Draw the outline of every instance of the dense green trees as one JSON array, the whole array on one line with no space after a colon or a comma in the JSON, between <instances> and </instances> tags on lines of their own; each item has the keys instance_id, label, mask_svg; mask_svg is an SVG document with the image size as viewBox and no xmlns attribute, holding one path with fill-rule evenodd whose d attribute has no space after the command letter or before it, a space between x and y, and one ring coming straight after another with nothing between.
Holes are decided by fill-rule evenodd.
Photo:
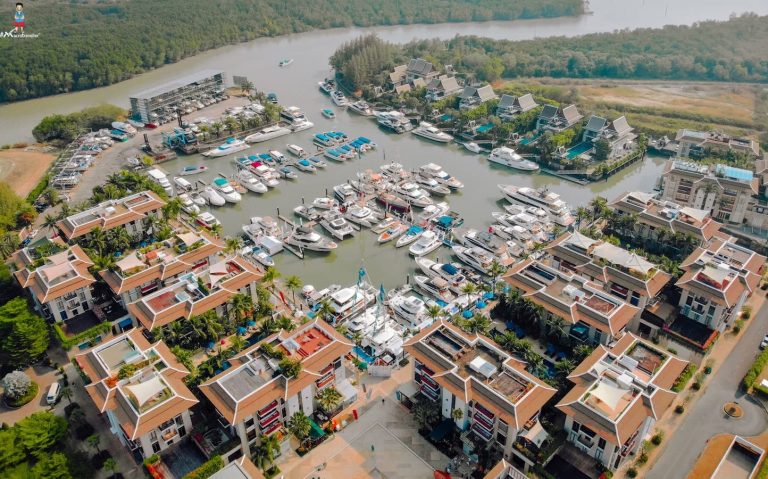
<instances>
[{"instance_id":1,"label":"dense green trees","mask_svg":"<svg viewBox=\"0 0 768 479\"><path fill-rule=\"evenodd\" d=\"M37 412L25 418L12 427L0 430L0 468L3 472L3 477L18 478L63 479L70 479L76 475L72 473L76 467L63 452L55 452L54 447L63 439L68 427L67 420L48 412Z\"/></svg>"},{"instance_id":2,"label":"dense green trees","mask_svg":"<svg viewBox=\"0 0 768 479\"><path fill-rule=\"evenodd\" d=\"M29 224L36 218L36 213L33 207L23 199L18 196L6 182L0 182L0 234ZM4 258L8 256L4 249L1 256ZM16 250L13 247L11 251Z\"/></svg>"},{"instance_id":3,"label":"dense green trees","mask_svg":"<svg viewBox=\"0 0 768 479\"><path fill-rule=\"evenodd\" d=\"M768 45L768 22L765 17L747 14L724 22L707 21L690 26L669 26L659 29L642 29L593 34L573 38L559 37L522 41L496 40L472 36L458 36L448 41L432 40L419 40L400 46L393 46L375 38L365 37L345 44L331 57L331 63L351 86L362 87L367 83L384 84L387 78L378 71L366 71L384 66L392 66L413 57L422 57L439 66L451 63L460 73L477 80L491 82L502 77L540 77L545 76L583 78L597 77L618 78L758 82L768 81L768 67L763 54Z\"/></svg>"},{"instance_id":4,"label":"dense green trees","mask_svg":"<svg viewBox=\"0 0 768 479\"><path fill-rule=\"evenodd\" d=\"M110 127L112 122L121 117L125 116L127 112L123 109L113 105L107 104L88 108L81 111L65 115L57 114L46 116L41 121L33 130L33 135L37 141L44 142L59 140L64 143L68 143L75 139L82 131L96 130Z\"/></svg>"},{"instance_id":5,"label":"dense green trees","mask_svg":"<svg viewBox=\"0 0 768 479\"><path fill-rule=\"evenodd\" d=\"M337 27L496 20L574 15L582 12L582 2L578 0L444 0L437 1L393 0L371 2L363 0L316 0L312 2L297 0L225 0L214 2L206 0L135 1L114 3L76 1L68 2L45 2L27 6L27 32L41 34L39 41L10 41L0 44L0 103L103 86L124 80L134 75L218 46L251 40L260 37ZM13 3L5 3L0 12L0 17L9 19Z\"/></svg>"},{"instance_id":6,"label":"dense green trees","mask_svg":"<svg viewBox=\"0 0 768 479\"><path fill-rule=\"evenodd\" d=\"M0 364L19 366L27 365L36 360L46 351L50 341L48 328L44 320L29 309L25 299L18 297L0 307L0 347Z\"/></svg>"}]
</instances>

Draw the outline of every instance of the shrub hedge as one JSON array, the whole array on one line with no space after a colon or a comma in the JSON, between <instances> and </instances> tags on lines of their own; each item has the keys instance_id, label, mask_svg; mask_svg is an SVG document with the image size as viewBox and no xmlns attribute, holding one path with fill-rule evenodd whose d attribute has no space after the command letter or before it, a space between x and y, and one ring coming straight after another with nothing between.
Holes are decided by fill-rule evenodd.
<instances>
[{"instance_id":1,"label":"shrub hedge","mask_svg":"<svg viewBox=\"0 0 768 479\"><path fill-rule=\"evenodd\" d=\"M109 332L111 328L111 323L105 322L94 326L71 337L67 336L66 334L58 323L54 323L54 330L61 345L64 349L69 349L81 343L90 338Z\"/></svg>"},{"instance_id":2,"label":"shrub hedge","mask_svg":"<svg viewBox=\"0 0 768 479\"><path fill-rule=\"evenodd\" d=\"M184 479L207 479L225 466L222 457L217 455L212 457L206 462L185 476Z\"/></svg>"},{"instance_id":3,"label":"shrub hedge","mask_svg":"<svg viewBox=\"0 0 768 479\"><path fill-rule=\"evenodd\" d=\"M677 392L682 391L693 376L697 368L696 364L689 363L680 375L675 381L672 387L672 391Z\"/></svg>"},{"instance_id":4,"label":"shrub hedge","mask_svg":"<svg viewBox=\"0 0 768 479\"><path fill-rule=\"evenodd\" d=\"M759 354L745 376L742 383L744 388L748 390L752 387L760 374L768 363L768 349L765 349Z\"/></svg>"}]
</instances>

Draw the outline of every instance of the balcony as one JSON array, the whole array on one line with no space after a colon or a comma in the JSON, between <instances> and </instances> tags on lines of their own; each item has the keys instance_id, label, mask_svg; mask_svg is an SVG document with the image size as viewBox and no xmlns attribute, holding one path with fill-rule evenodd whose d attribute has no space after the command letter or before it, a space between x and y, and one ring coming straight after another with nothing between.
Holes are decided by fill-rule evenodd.
<instances>
[{"instance_id":1,"label":"balcony","mask_svg":"<svg viewBox=\"0 0 768 479\"><path fill-rule=\"evenodd\" d=\"M278 400L275 400L272 402L264 408L257 411L259 418L263 418L276 408L278 404Z\"/></svg>"}]
</instances>

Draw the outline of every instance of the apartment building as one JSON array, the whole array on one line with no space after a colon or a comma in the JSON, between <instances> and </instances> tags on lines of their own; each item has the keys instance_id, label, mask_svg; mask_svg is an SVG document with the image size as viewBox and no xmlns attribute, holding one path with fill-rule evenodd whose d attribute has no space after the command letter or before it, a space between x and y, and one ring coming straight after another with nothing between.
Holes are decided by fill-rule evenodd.
<instances>
[{"instance_id":1,"label":"apartment building","mask_svg":"<svg viewBox=\"0 0 768 479\"><path fill-rule=\"evenodd\" d=\"M140 330L134 329L75 357L78 368L90 380L85 389L97 409L107 419L110 429L126 447L145 458L168 449L178 443L192 431L192 423L189 409L199 402L184 383L183 379L190 373L178 361L163 342L149 343Z\"/></svg>"},{"instance_id":2,"label":"apartment building","mask_svg":"<svg viewBox=\"0 0 768 479\"><path fill-rule=\"evenodd\" d=\"M703 243L710 240L720 230L721 224L713 219L709 210L699 209L681 205L672 201L656 199L654 194L642 192L625 192L608 204L616 212L622 215L637 215L635 234L642 239L658 240L661 235L687 234L697 238Z\"/></svg>"},{"instance_id":3,"label":"apartment building","mask_svg":"<svg viewBox=\"0 0 768 479\"><path fill-rule=\"evenodd\" d=\"M231 430L240 438L242 450L246 457L254 452L260 435L268 435L280 432L288 419L300 410L310 417L315 410L314 399L319 391L333 385L344 397L346 402L354 400L356 391L345 376L343 357L351 352L353 345L325 322L316 320L300 327L292 332L281 331L246 349L229 360L230 368L200 385L200 390L208 399ZM288 377L281 372L279 365L281 357L301 361L302 370L296 378Z\"/></svg>"},{"instance_id":4,"label":"apartment building","mask_svg":"<svg viewBox=\"0 0 768 479\"><path fill-rule=\"evenodd\" d=\"M681 290L679 310L681 316L702 324L712 331L722 331L735 320L747 298L758 288L765 265L766 258L744 247L737 245L732 241L717 237L713 239L704 247L697 248L680 266L684 272L675 285Z\"/></svg>"},{"instance_id":5,"label":"apartment building","mask_svg":"<svg viewBox=\"0 0 768 479\"><path fill-rule=\"evenodd\" d=\"M64 322L91 310L93 303L92 286L95 280L88 269L93 263L79 245L68 247L59 240L50 240L46 238L19 250L13 254L12 259L15 270L14 275L20 285L28 291L38 312L45 318L58 322Z\"/></svg>"},{"instance_id":6,"label":"apartment building","mask_svg":"<svg viewBox=\"0 0 768 479\"><path fill-rule=\"evenodd\" d=\"M568 435L567 440L608 469L614 470L622 465L630 455L638 451L643 441L654 425L672 405L677 395L671 391L672 385L686 367L686 362L628 333L607 347L599 346L568 376L573 386L556 407L566 415L564 428Z\"/></svg>"},{"instance_id":7,"label":"apartment building","mask_svg":"<svg viewBox=\"0 0 768 479\"><path fill-rule=\"evenodd\" d=\"M547 129L556 132L560 132L571 127L583 118L575 105L570 105L564 108L558 107L551 105L545 105L537 119L537 129Z\"/></svg>"},{"instance_id":8,"label":"apartment building","mask_svg":"<svg viewBox=\"0 0 768 479\"><path fill-rule=\"evenodd\" d=\"M538 419L541 409L554 395L557 391L525 371L523 364L504 351L491 339L478 335L468 335L453 324L441 320L408 340L404 349L414 358L414 380L422 395L429 400L440 403L442 417L454 421L461 430L469 430L477 446L497 448L504 457L527 470L534 463L531 459L515 447L515 442L523 449L538 448L547 436ZM454 409L462 412L460 420L453 416Z\"/></svg>"},{"instance_id":9,"label":"apartment building","mask_svg":"<svg viewBox=\"0 0 768 479\"><path fill-rule=\"evenodd\" d=\"M678 144L678 156L682 157L701 158L706 156L710 150L719 153L725 153L730 151L747 154L756 158L760 155L760 147L757 141L747 138L738 138L715 131L702 132L693 130L682 129L677 132L675 140Z\"/></svg>"},{"instance_id":10,"label":"apartment building","mask_svg":"<svg viewBox=\"0 0 768 479\"><path fill-rule=\"evenodd\" d=\"M115 200L108 200L86 210L72 215L62 220L58 221L56 225L63 238L68 241L87 235L97 227L106 230L119 227L124 227L132 238L141 238L149 225L148 217L153 216L159 217L165 202L152 191L143 191Z\"/></svg>"},{"instance_id":11,"label":"apartment building","mask_svg":"<svg viewBox=\"0 0 768 479\"><path fill-rule=\"evenodd\" d=\"M150 331L168 324L180 318L189 318L214 309L218 315L225 315L228 301L236 294L244 294L256 300L256 283L263 277L263 273L247 260L239 255L228 256L218 252L205 268L195 271L189 271L178 276L174 282L129 304L127 308L129 312L142 325Z\"/></svg>"},{"instance_id":12,"label":"apartment building","mask_svg":"<svg viewBox=\"0 0 768 479\"><path fill-rule=\"evenodd\" d=\"M178 225L169 239L128 252L111 268L100 271L100 275L110 288L117 300L123 307L178 280L178 277L186 273L202 271L216 261L224 247L223 242L204 231L192 229L184 225Z\"/></svg>"}]
</instances>

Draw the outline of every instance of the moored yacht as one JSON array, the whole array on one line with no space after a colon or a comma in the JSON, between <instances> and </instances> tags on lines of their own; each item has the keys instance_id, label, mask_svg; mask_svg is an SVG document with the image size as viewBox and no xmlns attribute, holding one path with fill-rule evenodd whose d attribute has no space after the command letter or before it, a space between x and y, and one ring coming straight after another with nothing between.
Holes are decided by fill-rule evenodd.
<instances>
[{"instance_id":1,"label":"moored yacht","mask_svg":"<svg viewBox=\"0 0 768 479\"><path fill-rule=\"evenodd\" d=\"M412 130L413 134L436 142L445 143L449 142L453 140L454 137L442 131L430 123L426 122L420 122L419 126Z\"/></svg>"},{"instance_id":2,"label":"moored yacht","mask_svg":"<svg viewBox=\"0 0 768 479\"><path fill-rule=\"evenodd\" d=\"M463 269L459 264L453 263L439 263L427 258L416 258L416 263L424 274L430 277L442 279L448 283L449 287L453 292L458 294L462 292L463 287L469 282Z\"/></svg>"},{"instance_id":3,"label":"moored yacht","mask_svg":"<svg viewBox=\"0 0 768 479\"><path fill-rule=\"evenodd\" d=\"M413 256L420 257L430 253L438 248L442 245L442 241L435 232L428 230L423 232L416 242L411 245L408 252Z\"/></svg>"},{"instance_id":4,"label":"moored yacht","mask_svg":"<svg viewBox=\"0 0 768 479\"><path fill-rule=\"evenodd\" d=\"M378 235L377 242L381 244L386 243L396 238L407 231L409 227L406 224L399 221L396 221Z\"/></svg>"},{"instance_id":5,"label":"moored yacht","mask_svg":"<svg viewBox=\"0 0 768 479\"><path fill-rule=\"evenodd\" d=\"M329 302L331 307L334 312L334 323L340 323L350 319L359 314L375 301L375 294L368 285L360 285L351 287L343 288L331 294L329 298Z\"/></svg>"},{"instance_id":6,"label":"moored yacht","mask_svg":"<svg viewBox=\"0 0 768 479\"><path fill-rule=\"evenodd\" d=\"M228 138L224 143L216 148L207 151L201 154L206 157L219 157L223 156L244 150L250 147L245 141L232 138Z\"/></svg>"},{"instance_id":7,"label":"moored yacht","mask_svg":"<svg viewBox=\"0 0 768 479\"><path fill-rule=\"evenodd\" d=\"M428 164L421 166L419 170L422 175L428 178L433 178L438 182L452 189L461 189L465 185L443 170L442 167L434 163L428 163Z\"/></svg>"},{"instance_id":8,"label":"moored yacht","mask_svg":"<svg viewBox=\"0 0 768 479\"><path fill-rule=\"evenodd\" d=\"M455 299L455 295L450 289L450 284L445 280L439 277L431 277L419 275L414 275L414 283L416 288L425 294L435 299L443 301L447 303Z\"/></svg>"},{"instance_id":9,"label":"moored yacht","mask_svg":"<svg viewBox=\"0 0 768 479\"><path fill-rule=\"evenodd\" d=\"M344 240L345 238L353 236L355 231L353 227L345 220L341 213L336 210L330 210L327 214L320 219L320 225L334 237L340 240Z\"/></svg>"},{"instance_id":10,"label":"moored yacht","mask_svg":"<svg viewBox=\"0 0 768 479\"><path fill-rule=\"evenodd\" d=\"M493 150L489 156L488 160L493 163L519 170L526 171L535 171L539 169L539 166L534 162L525 159L511 148L505 147L500 147Z\"/></svg>"},{"instance_id":11,"label":"moored yacht","mask_svg":"<svg viewBox=\"0 0 768 479\"><path fill-rule=\"evenodd\" d=\"M468 247L479 247L500 258L506 254L506 247L505 243L495 236L489 231L479 231L475 229L469 228L467 229L461 229L454 231L454 235L461 244Z\"/></svg>"},{"instance_id":12,"label":"moored yacht","mask_svg":"<svg viewBox=\"0 0 768 479\"><path fill-rule=\"evenodd\" d=\"M317 169L309 160L305 159L300 159L293 164L299 170L308 173L313 173L317 171Z\"/></svg>"},{"instance_id":13,"label":"moored yacht","mask_svg":"<svg viewBox=\"0 0 768 479\"><path fill-rule=\"evenodd\" d=\"M224 198L226 202L236 203L240 202L242 198L240 194L233 188L225 178L221 177L213 179L212 183L212 187L216 190L218 194Z\"/></svg>"},{"instance_id":14,"label":"moored yacht","mask_svg":"<svg viewBox=\"0 0 768 479\"><path fill-rule=\"evenodd\" d=\"M199 192L199 196L205 199L207 203L213 206L223 206L226 202L225 198L220 195L212 186L206 186Z\"/></svg>"},{"instance_id":15,"label":"moored yacht","mask_svg":"<svg viewBox=\"0 0 768 479\"><path fill-rule=\"evenodd\" d=\"M443 196L450 194L451 192L450 188L444 185L439 183L435 178L430 177L430 178L423 176L419 174L415 176L414 180L418 185L420 187L429 193L434 195Z\"/></svg>"},{"instance_id":16,"label":"moored yacht","mask_svg":"<svg viewBox=\"0 0 768 479\"><path fill-rule=\"evenodd\" d=\"M544 188L537 189L528 187L519 187L512 185L501 185L497 185L509 202L528 206L532 206L544 209L549 215L552 220L560 226L567 227L573 223L574 219L567 204L561 199L559 195Z\"/></svg>"},{"instance_id":17,"label":"moored yacht","mask_svg":"<svg viewBox=\"0 0 768 479\"><path fill-rule=\"evenodd\" d=\"M430 325L432 321L428 316L427 311L427 306L423 300L414 296L396 295L389 300L389 305L399 323L412 330L421 329Z\"/></svg>"},{"instance_id":18,"label":"moored yacht","mask_svg":"<svg viewBox=\"0 0 768 479\"><path fill-rule=\"evenodd\" d=\"M396 133L404 133L414 128L410 121L403 113L396 111L391 111L387 112L373 112L377 119L379 125Z\"/></svg>"},{"instance_id":19,"label":"moored yacht","mask_svg":"<svg viewBox=\"0 0 768 479\"><path fill-rule=\"evenodd\" d=\"M268 190L267 186L256 178L256 176L246 169L241 169L234 175L237 180L243 187L252 192L262 194L267 192Z\"/></svg>"},{"instance_id":20,"label":"moored yacht","mask_svg":"<svg viewBox=\"0 0 768 479\"><path fill-rule=\"evenodd\" d=\"M348 206L343 216L348 220L361 226L369 228L375 224L379 219L379 215L370 208L354 204L352 205Z\"/></svg>"},{"instance_id":21,"label":"moored yacht","mask_svg":"<svg viewBox=\"0 0 768 479\"><path fill-rule=\"evenodd\" d=\"M189 214L199 214L200 210L199 206L193 202L188 193L183 193L177 196L180 202L181 208L183 211Z\"/></svg>"},{"instance_id":22,"label":"moored yacht","mask_svg":"<svg viewBox=\"0 0 768 479\"><path fill-rule=\"evenodd\" d=\"M246 137L245 141L249 143L257 143L266 141L282 136L287 135L291 133L291 129L278 125L272 125L274 126L267 127L257 132Z\"/></svg>"},{"instance_id":23,"label":"moored yacht","mask_svg":"<svg viewBox=\"0 0 768 479\"><path fill-rule=\"evenodd\" d=\"M455 255L464 263L476 270L484 274L488 274L492 264L495 259L493 255L484 249L477 247L468 247L457 245L453 245L452 249Z\"/></svg>"},{"instance_id":24,"label":"moored yacht","mask_svg":"<svg viewBox=\"0 0 768 479\"><path fill-rule=\"evenodd\" d=\"M289 236L285 238L284 242L287 244L311 251L320 252L329 252L337 248L337 244L329 239L322 236L308 227L304 226L299 226L293 230Z\"/></svg>"},{"instance_id":25,"label":"moored yacht","mask_svg":"<svg viewBox=\"0 0 768 479\"><path fill-rule=\"evenodd\" d=\"M328 210L335 206L335 202L332 198L326 197L318 197L313 200L312 205L314 207L323 210Z\"/></svg>"},{"instance_id":26,"label":"moored yacht","mask_svg":"<svg viewBox=\"0 0 768 479\"><path fill-rule=\"evenodd\" d=\"M330 94L334 89L335 91L335 84L334 80L330 79L326 79L326 80L318 82L319 89L325 94L331 95Z\"/></svg>"},{"instance_id":27,"label":"moored yacht","mask_svg":"<svg viewBox=\"0 0 768 479\"><path fill-rule=\"evenodd\" d=\"M417 240L421 237L425 230L418 226L411 226L397 241L395 247L399 248L410 244Z\"/></svg>"},{"instance_id":28,"label":"moored yacht","mask_svg":"<svg viewBox=\"0 0 768 479\"><path fill-rule=\"evenodd\" d=\"M434 203L426 192L418 188L416 184L408 182L395 186L394 192L400 196L409 203L417 207L423 208Z\"/></svg>"},{"instance_id":29,"label":"moored yacht","mask_svg":"<svg viewBox=\"0 0 768 479\"><path fill-rule=\"evenodd\" d=\"M340 90L333 90L330 94L332 100L337 106L342 107L347 106L349 103L348 99L345 96Z\"/></svg>"},{"instance_id":30,"label":"moored yacht","mask_svg":"<svg viewBox=\"0 0 768 479\"><path fill-rule=\"evenodd\" d=\"M348 109L353 112L365 116L372 116L373 112L369 105L364 100L360 100L349 104Z\"/></svg>"},{"instance_id":31,"label":"moored yacht","mask_svg":"<svg viewBox=\"0 0 768 479\"><path fill-rule=\"evenodd\" d=\"M221 225L219 221L214 215L209 212L202 212L196 218L196 222L202 226L206 228L210 229L217 225Z\"/></svg>"},{"instance_id":32,"label":"moored yacht","mask_svg":"<svg viewBox=\"0 0 768 479\"><path fill-rule=\"evenodd\" d=\"M334 196L340 203L344 203L350 201L354 201L357 197L357 193L351 185L347 183L343 183L333 187Z\"/></svg>"},{"instance_id":33,"label":"moored yacht","mask_svg":"<svg viewBox=\"0 0 768 479\"><path fill-rule=\"evenodd\" d=\"M293 144L288 144L286 148L288 152L300 158L305 156L306 155L306 151L301 147L297 145Z\"/></svg>"}]
</instances>

